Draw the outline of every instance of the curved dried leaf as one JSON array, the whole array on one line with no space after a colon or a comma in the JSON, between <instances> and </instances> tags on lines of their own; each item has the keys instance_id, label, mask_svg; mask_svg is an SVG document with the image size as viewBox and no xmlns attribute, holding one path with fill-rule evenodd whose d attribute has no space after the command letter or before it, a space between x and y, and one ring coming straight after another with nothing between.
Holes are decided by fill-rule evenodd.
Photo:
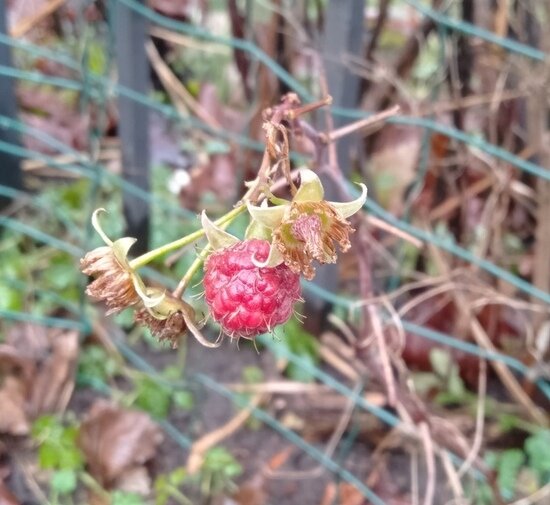
<instances>
[{"instance_id":1,"label":"curved dried leaf","mask_svg":"<svg viewBox=\"0 0 550 505\"><path fill-rule=\"evenodd\" d=\"M123 478L126 472L133 471L137 466L141 466L154 457L163 437L159 428L150 418L147 414L138 411L122 409L103 400L99 400L94 403L81 427L78 439L78 444L84 453L91 474L107 488L111 487L115 481Z\"/></svg>"}]
</instances>

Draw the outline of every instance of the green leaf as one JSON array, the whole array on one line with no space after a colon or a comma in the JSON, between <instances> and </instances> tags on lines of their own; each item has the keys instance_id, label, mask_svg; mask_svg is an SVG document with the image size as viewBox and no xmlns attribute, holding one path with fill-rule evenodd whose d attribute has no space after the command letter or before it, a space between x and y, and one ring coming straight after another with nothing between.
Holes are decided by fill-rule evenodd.
<instances>
[{"instance_id":1,"label":"green leaf","mask_svg":"<svg viewBox=\"0 0 550 505\"><path fill-rule=\"evenodd\" d=\"M185 468L186 467L179 467L174 470L169 474L168 479L171 485L177 487L181 486L184 483L187 476L187 472Z\"/></svg>"},{"instance_id":2,"label":"green leaf","mask_svg":"<svg viewBox=\"0 0 550 505\"><path fill-rule=\"evenodd\" d=\"M78 433L78 427L74 426L64 426L59 419L54 416L43 416L36 420L32 427L31 434L35 440L40 444L38 451L38 458L40 466L45 469L66 470L77 470L83 467L84 461L82 453L76 444L76 440Z\"/></svg>"},{"instance_id":3,"label":"green leaf","mask_svg":"<svg viewBox=\"0 0 550 505\"><path fill-rule=\"evenodd\" d=\"M529 459L529 466L537 472L541 480L546 473L550 473L550 430L546 429L541 429L535 434L526 439L524 446Z\"/></svg>"},{"instance_id":4,"label":"green leaf","mask_svg":"<svg viewBox=\"0 0 550 505\"><path fill-rule=\"evenodd\" d=\"M433 348L430 352L429 358L433 370L441 377L447 377L449 373L450 368L452 364L452 360L449 352L445 350L437 348Z\"/></svg>"},{"instance_id":5,"label":"green leaf","mask_svg":"<svg viewBox=\"0 0 550 505\"><path fill-rule=\"evenodd\" d=\"M104 74L106 69L107 64L107 60L104 47L102 43L97 40L90 42L88 48L88 68L91 74L100 76Z\"/></svg>"},{"instance_id":6,"label":"green leaf","mask_svg":"<svg viewBox=\"0 0 550 505\"><path fill-rule=\"evenodd\" d=\"M137 394L135 401L135 406L147 412L157 419L162 419L167 417L170 408L172 391L169 386L159 383L150 377L144 376L139 376L135 383Z\"/></svg>"},{"instance_id":7,"label":"green leaf","mask_svg":"<svg viewBox=\"0 0 550 505\"><path fill-rule=\"evenodd\" d=\"M23 307L23 293L17 290L10 288L9 286L2 283L0 286L0 310L22 311Z\"/></svg>"},{"instance_id":8,"label":"green leaf","mask_svg":"<svg viewBox=\"0 0 550 505\"><path fill-rule=\"evenodd\" d=\"M112 377L117 373L118 365L115 359L106 352L104 348L98 345L91 345L84 347L79 356L78 369L78 374L104 381Z\"/></svg>"},{"instance_id":9,"label":"green leaf","mask_svg":"<svg viewBox=\"0 0 550 505\"><path fill-rule=\"evenodd\" d=\"M207 452L201 469L214 473L212 474L220 474L229 479L239 476L243 471L242 467L235 459L231 453L222 447L214 447Z\"/></svg>"},{"instance_id":10,"label":"green leaf","mask_svg":"<svg viewBox=\"0 0 550 505\"><path fill-rule=\"evenodd\" d=\"M165 474L160 474L155 480L154 486L155 492L155 505L166 505L170 497L170 494L168 488L168 478Z\"/></svg>"},{"instance_id":11,"label":"green leaf","mask_svg":"<svg viewBox=\"0 0 550 505\"><path fill-rule=\"evenodd\" d=\"M112 495L112 505L147 505L143 498L139 495L135 493L126 492L122 491L115 491Z\"/></svg>"},{"instance_id":12,"label":"green leaf","mask_svg":"<svg viewBox=\"0 0 550 505\"><path fill-rule=\"evenodd\" d=\"M430 391L434 389L439 390L442 384L441 379L432 372L413 372L411 375L414 384L415 390L421 395L427 395Z\"/></svg>"},{"instance_id":13,"label":"green leaf","mask_svg":"<svg viewBox=\"0 0 550 505\"><path fill-rule=\"evenodd\" d=\"M172 398L174 405L183 410L191 410L194 406L194 397L191 392L187 391L176 391L172 396Z\"/></svg>"},{"instance_id":14,"label":"green leaf","mask_svg":"<svg viewBox=\"0 0 550 505\"><path fill-rule=\"evenodd\" d=\"M319 360L319 345L317 339L305 330L299 321L293 316L282 328L283 334L278 344L273 351L276 357L280 358L284 356L283 348L285 347L293 353L299 355L306 364L313 366L318 364ZM309 382L314 379L313 375L307 371L304 367L291 364L289 364L285 371L287 376L295 380L303 382Z\"/></svg>"},{"instance_id":15,"label":"green leaf","mask_svg":"<svg viewBox=\"0 0 550 505\"><path fill-rule=\"evenodd\" d=\"M517 478L521 468L525 460L525 454L519 449L508 449L500 454L498 465L498 481L499 487L504 498L511 499L514 495Z\"/></svg>"},{"instance_id":16,"label":"green leaf","mask_svg":"<svg viewBox=\"0 0 550 505\"><path fill-rule=\"evenodd\" d=\"M45 443L39 447L38 452L38 460L39 464L42 469L48 469L55 468L58 464L59 459L58 452L56 447L48 443Z\"/></svg>"},{"instance_id":17,"label":"green leaf","mask_svg":"<svg viewBox=\"0 0 550 505\"><path fill-rule=\"evenodd\" d=\"M75 471L68 469L60 470L54 473L51 480L51 488L61 495L66 495L71 493L75 491L77 486L77 476Z\"/></svg>"},{"instance_id":18,"label":"green leaf","mask_svg":"<svg viewBox=\"0 0 550 505\"><path fill-rule=\"evenodd\" d=\"M247 384L256 384L261 383L264 379L264 373L259 367L255 366L245 366L242 371L242 375L243 381Z\"/></svg>"}]
</instances>

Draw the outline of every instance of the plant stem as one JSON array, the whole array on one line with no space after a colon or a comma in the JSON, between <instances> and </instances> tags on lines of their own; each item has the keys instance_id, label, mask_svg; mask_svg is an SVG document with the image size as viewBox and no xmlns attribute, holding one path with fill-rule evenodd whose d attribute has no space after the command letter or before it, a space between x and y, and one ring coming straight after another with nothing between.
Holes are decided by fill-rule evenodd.
<instances>
[{"instance_id":1,"label":"plant stem","mask_svg":"<svg viewBox=\"0 0 550 505\"><path fill-rule=\"evenodd\" d=\"M135 270L144 266L158 257L167 253L185 246L199 239L204 235L205 231L200 229L177 240L150 251L130 261L130 267ZM217 226L230 222L247 208L244 204L235 208L214 222Z\"/></svg>"},{"instance_id":2,"label":"plant stem","mask_svg":"<svg viewBox=\"0 0 550 505\"><path fill-rule=\"evenodd\" d=\"M101 485L92 475L85 471L82 471L79 476L84 485L90 489L94 493L98 496L103 498L110 499L110 493L101 486Z\"/></svg>"},{"instance_id":3,"label":"plant stem","mask_svg":"<svg viewBox=\"0 0 550 505\"><path fill-rule=\"evenodd\" d=\"M168 484L167 489L175 500L182 505L192 505L192 502L182 493L175 486Z\"/></svg>"},{"instance_id":4,"label":"plant stem","mask_svg":"<svg viewBox=\"0 0 550 505\"><path fill-rule=\"evenodd\" d=\"M209 243L201 252L197 258L193 262L188 269L185 274L180 281L177 287L173 292L173 294L176 298L180 298L183 294L185 290L195 273L198 271L205 259L211 251Z\"/></svg>"}]
</instances>

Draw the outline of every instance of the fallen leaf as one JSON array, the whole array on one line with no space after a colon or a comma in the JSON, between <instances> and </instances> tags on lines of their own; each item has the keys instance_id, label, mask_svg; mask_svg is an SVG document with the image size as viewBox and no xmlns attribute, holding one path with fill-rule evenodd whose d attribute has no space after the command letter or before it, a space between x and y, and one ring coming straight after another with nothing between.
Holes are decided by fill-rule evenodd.
<instances>
[{"instance_id":1,"label":"fallen leaf","mask_svg":"<svg viewBox=\"0 0 550 505\"><path fill-rule=\"evenodd\" d=\"M74 377L77 363L79 348L78 333L73 331L60 334L52 341L51 353L47 357L35 376L29 406L30 416L35 417L45 413L60 412L64 411L71 397L74 387Z\"/></svg>"},{"instance_id":2,"label":"fallen leaf","mask_svg":"<svg viewBox=\"0 0 550 505\"><path fill-rule=\"evenodd\" d=\"M273 471L277 470L285 464L294 451L295 447L293 446L288 446L288 447L278 452L270 458L267 464L270 470Z\"/></svg>"},{"instance_id":3,"label":"fallen leaf","mask_svg":"<svg viewBox=\"0 0 550 505\"><path fill-rule=\"evenodd\" d=\"M20 503L16 497L7 487L4 483L0 482L0 505L20 505Z\"/></svg>"},{"instance_id":4,"label":"fallen leaf","mask_svg":"<svg viewBox=\"0 0 550 505\"><path fill-rule=\"evenodd\" d=\"M263 505L267 503L267 496L264 487L265 482L263 476L260 474L257 475L240 486L237 492L232 496L232 500L238 505Z\"/></svg>"},{"instance_id":5,"label":"fallen leaf","mask_svg":"<svg viewBox=\"0 0 550 505\"><path fill-rule=\"evenodd\" d=\"M30 427L25 408L25 388L23 382L12 376L9 376L4 379L0 392L0 403L2 410L2 414L0 417L0 433L7 433L13 435L24 435L28 434Z\"/></svg>"},{"instance_id":6,"label":"fallen leaf","mask_svg":"<svg viewBox=\"0 0 550 505\"><path fill-rule=\"evenodd\" d=\"M122 409L103 400L98 400L92 406L81 426L78 443L85 455L91 474L106 488L116 487L118 483L123 482L140 467L155 456L157 448L162 440L162 435L157 425L144 412Z\"/></svg>"},{"instance_id":7,"label":"fallen leaf","mask_svg":"<svg viewBox=\"0 0 550 505\"><path fill-rule=\"evenodd\" d=\"M29 324L21 324L11 329L7 336L5 344L0 345L0 403L3 413L0 417L0 432L15 435L23 435L28 433L32 420L46 413L62 412L66 408L74 387L74 378L79 346L78 335L75 331L65 332L53 329L47 330L41 327Z\"/></svg>"}]
</instances>

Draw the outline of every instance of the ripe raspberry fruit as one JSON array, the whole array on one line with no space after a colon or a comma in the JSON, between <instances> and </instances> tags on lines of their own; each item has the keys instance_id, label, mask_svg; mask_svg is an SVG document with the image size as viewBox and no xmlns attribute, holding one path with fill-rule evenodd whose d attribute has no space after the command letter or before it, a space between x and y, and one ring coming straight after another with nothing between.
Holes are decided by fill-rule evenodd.
<instances>
[{"instance_id":1,"label":"ripe raspberry fruit","mask_svg":"<svg viewBox=\"0 0 550 505\"><path fill-rule=\"evenodd\" d=\"M269 241L252 239L242 241L211 254L205 264L204 284L206 301L215 320L229 336L237 338L242 337L251 339L260 334L270 331L275 326L285 322L291 317L293 304L300 298L300 276L293 272L284 264L273 267L259 267L254 264L253 257L258 263L267 260L270 248Z\"/></svg>"}]
</instances>

